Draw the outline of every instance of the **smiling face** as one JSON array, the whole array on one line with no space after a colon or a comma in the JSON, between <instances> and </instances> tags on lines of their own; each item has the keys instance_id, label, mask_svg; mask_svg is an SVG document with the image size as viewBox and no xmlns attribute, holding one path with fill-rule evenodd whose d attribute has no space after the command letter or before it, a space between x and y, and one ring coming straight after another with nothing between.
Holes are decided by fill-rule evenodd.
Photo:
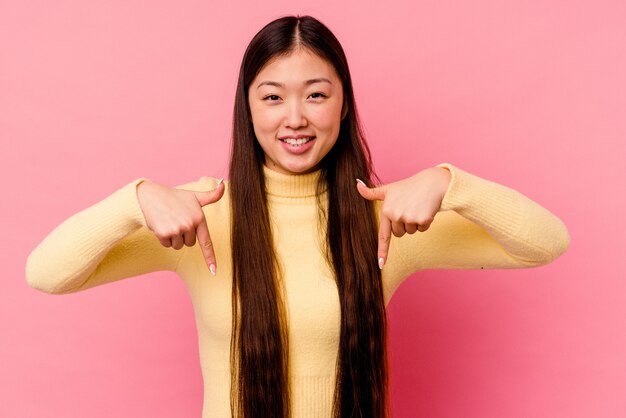
<instances>
[{"instance_id":1,"label":"smiling face","mask_svg":"<svg viewBox=\"0 0 626 418\"><path fill-rule=\"evenodd\" d=\"M343 87L340 79L332 65L318 56L302 48L297 48L290 55L275 58L266 64L251 83L248 93L248 98L255 135L265 154L265 165L272 170L287 174L302 174L317 170L320 162L336 142L339 133L342 116L343 94Z\"/></svg>"}]
</instances>

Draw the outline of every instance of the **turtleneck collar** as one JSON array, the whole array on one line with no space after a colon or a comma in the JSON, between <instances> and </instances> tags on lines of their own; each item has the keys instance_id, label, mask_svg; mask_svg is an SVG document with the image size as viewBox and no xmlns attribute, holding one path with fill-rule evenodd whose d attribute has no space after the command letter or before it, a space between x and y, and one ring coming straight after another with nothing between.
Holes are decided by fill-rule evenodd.
<instances>
[{"instance_id":1,"label":"turtleneck collar","mask_svg":"<svg viewBox=\"0 0 626 418\"><path fill-rule=\"evenodd\" d=\"M263 170L265 178L265 184L268 195L283 198L310 198L317 196L317 182L321 174L321 169L307 174L285 174L275 171L263 166Z\"/></svg>"}]
</instances>

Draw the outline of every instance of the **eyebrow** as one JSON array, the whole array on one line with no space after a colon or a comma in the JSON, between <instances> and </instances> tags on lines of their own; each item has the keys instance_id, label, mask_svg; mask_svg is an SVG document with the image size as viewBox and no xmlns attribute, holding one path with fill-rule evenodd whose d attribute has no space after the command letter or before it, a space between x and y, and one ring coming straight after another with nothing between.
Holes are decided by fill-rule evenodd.
<instances>
[{"instance_id":1,"label":"eyebrow","mask_svg":"<svg viewBox=\"0 0 626 418\"><path fill-rule=\"evenodd\" d=\"M304 81L303 84L307 86L315 83L326 82L331 84L332 86L332 82L326 78L321 77L323 78L317 78ZM257 87L257 89L261 87L263 85L269 85L279 87L284 87L284 84L274 81L262 81Z\"/></svg>"}]
</instances>

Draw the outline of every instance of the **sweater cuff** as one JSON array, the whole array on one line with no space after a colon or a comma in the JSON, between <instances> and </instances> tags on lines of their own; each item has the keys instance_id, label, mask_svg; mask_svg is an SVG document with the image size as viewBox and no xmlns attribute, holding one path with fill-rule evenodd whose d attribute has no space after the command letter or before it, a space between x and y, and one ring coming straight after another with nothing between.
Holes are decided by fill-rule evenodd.
<instances>
[{"instance_id":1,"label":"sweater cuff","mask_svg":"<svg viewBox=\"0 0 626 418\"><path fill-rule=\"evenodd\" d=\"M446 191L440 207L440 211L444 211L457 209L463 207L462 190L463 190L462 179L459 179L459 175L461 170L449 163L439 163L436 167L448 169L450 171L451 177L450 182Z\"/></svg>"},{"instance_id":2,"label":"sweater cuff","mask_svg":"<svg viewBox=\"0 0 626 418\"><path fill-rule=\"evenodd\" d=\"M450 169L451 175L451 180L441 205L440 211L452 210L471 219L483 217L489 213L490 224L499 225L505 229L517 229L520 225L520 214L517 209L520 205L520 194L499 184L472 174L465 171L448 163L443 163L436 166Z\"/></svg>"},{"instance_id":3,"label":"sweater cuff","mask_svg":"<svg viewBox=\"0 0 626 418\"><path fill-rule=\"evenodd\" d=\"M516 208L519 203L519 198L518 193L502 193L503 186L499 184L467 172L449 163L442 163L436 166L449 169L451 173L451 180L441 205L441 210L454 210L460 213L467 209L474 209L483 210L485 213L504 214L511 211L511 208Z\"/></svg>"},{"instance_id":4,"label":"sweater cuff","mask_svg":"<svg viewBox=\"0 0 626 418\"><path fill-rule=\"evenodd\" d=\"M123 210L130 220L139 225L143 226L147 228L147 224L145 220L145 216L143 212L139 203L137 192L137 186L144 181L149 179L141 177L134 180L125 187L124 188L126 193L125 196L127 200L128 204L123 206Z\"/></svg>"}]
</instances>

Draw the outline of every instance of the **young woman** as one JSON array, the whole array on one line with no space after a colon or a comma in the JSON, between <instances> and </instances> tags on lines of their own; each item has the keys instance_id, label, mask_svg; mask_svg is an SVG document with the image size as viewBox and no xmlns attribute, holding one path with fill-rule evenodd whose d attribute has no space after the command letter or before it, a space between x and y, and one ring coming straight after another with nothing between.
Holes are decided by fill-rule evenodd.
<instances>
[{"instance_id":1,"label":"young woman","mask_svg":"<svg viewBox=\"0 0 626 418\"><path fill-rule=\"evenodd\" d=\"M321 23L310 16L287 17L270 22L253 38L243 57L235 99L230 181L223 182L209 176L171 188L140 177L94 205L70 217L49 234L28 257L26 272L29 285L49 293L70 293L156 270L175 270L188 288L196 314L205 391L203 417L387 417L386 305L401 282L412 273L424 269L459 268L519 268L543 265L560 256L569 246L568 230L556 216L515 190L478 177L447 163L424 169L404 180L371 188L375 180L368 149L358 119L347 60L338 39Z\"/></svg>"}]
</instances>

